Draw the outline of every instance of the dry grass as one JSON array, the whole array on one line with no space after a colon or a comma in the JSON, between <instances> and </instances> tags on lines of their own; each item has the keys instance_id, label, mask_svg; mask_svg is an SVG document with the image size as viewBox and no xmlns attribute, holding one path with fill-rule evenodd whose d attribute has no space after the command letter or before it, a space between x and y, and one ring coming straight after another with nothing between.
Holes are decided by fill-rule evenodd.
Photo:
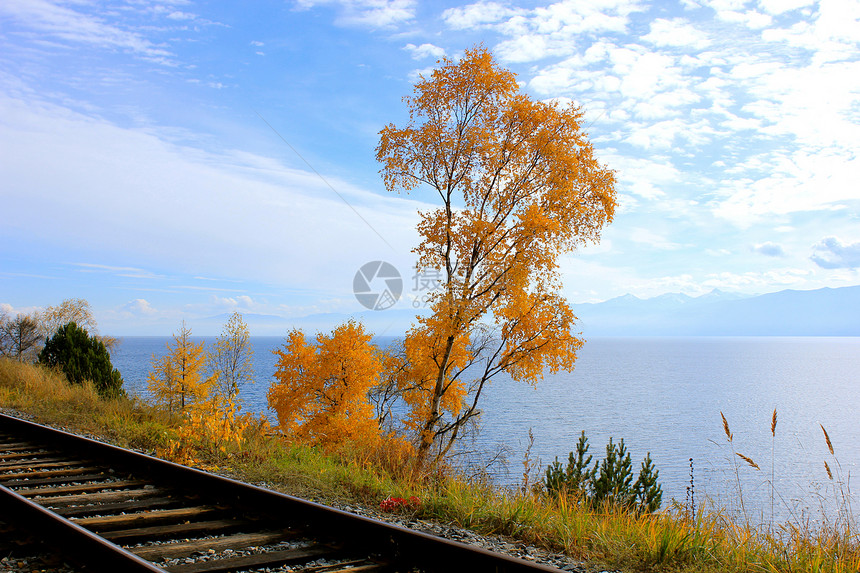
<instances>
[{"instance_id":1,"label":"dry grass","mask_svg":"<svg viewBox=\"0 0 860 573\"><path fill-rule=\"evenodd\" d=\"M808 523L792 523L764 529L737 524L719 509L699 503L694 514L679 504L657 514L636 514L608 505L595 508L574 497L552 497L525 490L507 491L441 474L418 478L411 473L407 452L386 443L367 451L320 452L272 433L264 423L249 426L242 443L222 453L213 448L206 450L204 465L240 478L323 503L344 502L377 506L386 496L417 497L422 501L416 517L442 520L487 533L505 534L548 548L561 550L605 567L627 571L706 572L785 572L856 573L860 570L860 544L851 519L841 519L829 526L814 528ZM0 406L28 412L42 422L61 425L105 437L118 444L151 451L160 449L175 436L179 421L134 399L100 400L92 387L70 386L60 373L0 358ZM724 416L722 425L730 443L734 439ZM771 419L771 433L775 436L776 412ZM827 447L833 448L825 429Z\"/></svg>"},{"instance_id":2,"label":"dry grass","mask_svg":"<svg viewBox=\"0 0 860 573\"><path fill-rule=\"evenodd\" d=\"M850 529L815 530L807 525L784 525L775 533L737 524L717 508L700 507L693 519L685 519L682 507L676 506L657 514L635 514L611 505L595 508L576 499L499 491L452 481L434 495L428 496L427 513L487 533L507 534L543 546L561 550L571 555L628 571L676 571L787 572L856 573L860 568L860 549L857 537Z\"/></svg>"},{"instance_id":3,"label":"dry grass","mask_svg":"<svg viewBox=\"0 0 860 573\"><path fill-rule=\"evenodd\" d=\"M167 415L137 400L122 397L108 400L101 399L92 384L70 385L61 372L41 366L22 363L13 360L0 358L0 405L27 412L43 423L65 426L87 433L103 436L121 445L152 451L164 444L174 423Z\"/></svg>"}]
</instances>

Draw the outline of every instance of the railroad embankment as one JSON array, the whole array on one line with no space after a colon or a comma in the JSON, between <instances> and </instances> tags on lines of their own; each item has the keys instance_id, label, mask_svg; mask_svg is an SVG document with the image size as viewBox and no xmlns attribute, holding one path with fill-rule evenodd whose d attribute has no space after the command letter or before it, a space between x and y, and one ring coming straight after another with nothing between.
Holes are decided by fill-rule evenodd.
<instances>
[{"instance_id":1,"label":"railroad embankment","mask_svg":"<svg viewBox=\"0 0 860 573\"><path fill-rule=\"evenodd\" d=\"M452 531L468 542L507 545L507 551L543 558L553 565L565 565L550 552L563 552L570 557L568 568L599 570L705 572L809 571L843 573L860 571L860 541L852 519L830 526L799 522L756 527L735 523L718 509L700 502L693 511L678 502L655 514L636 513L609 506L593 507L569 497L550 496L531 486L537 476L527 476L525 487L517 491L501 490L478 478L465 479L449 468L418 477L412 473L407 460L383 447L368 451L323 452L288 442L261 419L243 418L239 437L222 427L188 435L188 420L181 415L169 414L140 401L124 397L103 400L91 386L71 385L56 371L0 358L0 408L25 413L36 421L102 439L118 445L166 457L308 499L439 532ZM546 549L541 553L530 546Z\"/></svg>"}]
</instances>

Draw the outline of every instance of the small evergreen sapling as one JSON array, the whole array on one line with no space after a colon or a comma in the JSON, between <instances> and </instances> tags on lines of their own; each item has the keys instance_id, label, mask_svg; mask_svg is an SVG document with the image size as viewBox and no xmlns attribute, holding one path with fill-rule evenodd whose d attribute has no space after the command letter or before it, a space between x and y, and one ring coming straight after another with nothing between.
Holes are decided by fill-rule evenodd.
<instances>
[{"instance_id":1,"label":"small evergreen sapling","mask_svg":"<svg viewBox=\"0 0 860 573\"><path fill-rule=\"evenodd\" d=\"M580 436L575 453L570 451L567 466L563 467L557 457L547 468L543 483L547 491L552 495L577 495L583 500L593 505L608 503L641 512L653 512L659 509L662 501L662 489L658 482L659 472L654 465L649 452L641 465L638 478L633 483L633 473L631 460L623 439L616 445L611 438L606 448L606 456L604 460L597 462L589 469L593 457L587 454L589 448L588 441L583 430Z\"/></svg>"},{"instance_id":2,"label":"small evergreen sapling","mask_svg":"<svg viewBox=\"0 0 860 573\"><path fill-rule=\"evenodd\" d=\"M639 475L634 485L635 504L640 511L651 513L659 509L662 501L662 489L658 482L659 472L654 465L650 457L649 451L642 463Z\"/></svg>"},{"instance_id":3,"label":"small evergreen sapling","mask_svg":"<svg viewBox=\"0 0 860 573\"><path fill-rule=\"evenodd\" d=\"M619 444L614 444L611 436L606 448L606 456L599 465L599 471L596 478L592 483L592 501L597 504L607 501L622 506L631 506L633 501L632 482L632 466L630 456L626 449L623 438Z\"/></svg>"},{"instance_id":4,"label":"small evergreen sapling","mask_svg":"<svg viewBox=\"0 0 860 573\"><path fill-rule=\"evenodd\" d=\"M589 469L592 459L592 455L587 455L589 448L588 440L583 430L577 444L576 453L570 451L567 466L563 467L556 457L554 462L548 466L544 482L547 490L554 494L564 493L569 494L576 492L587 495L596 472L596 468Z\"/></svg>"},{"instance_id":5,"label":"small evergreen sapling","mask_svg":"<svg viewBox=\"0 0 860 573\"><path fill-rule=\"evenodd\" d=\"M556 495L566 492L566 487L565 472L556 455L555 459L547 468L544 479L544 486L549 493Z\"/></svg>"},{"instance_id":6,"label":"small evergreen sapling","mask_svg":"<svg viewBox=\"0 0 860 573\"><path fill-rule=\"evenodd\" d=\"M573 452L569 452L568 464L566 469L565 476L568 487L571 491L579 491L584 492L595 477L596 468L589 469L592 459L592 455L585 456L588 452L589 448L588 440L583 430L577 443L576 457Z\"/></svg>"}]
</instances>

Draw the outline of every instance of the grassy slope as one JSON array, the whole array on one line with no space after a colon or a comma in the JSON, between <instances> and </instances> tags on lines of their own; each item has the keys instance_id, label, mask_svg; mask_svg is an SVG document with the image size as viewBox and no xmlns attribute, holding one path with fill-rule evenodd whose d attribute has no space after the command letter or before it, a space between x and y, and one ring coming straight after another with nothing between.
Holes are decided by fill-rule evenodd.
<instances>
[{"instance_id":1,"label":"grassy slope","mask_svg":"<svg viewBox=\"0 0 860 573\"><path fill-rule=\"evenodd\" d=\"M815 532L800 524L786 524L771 532L739 527L716 511L699 510L696 520L685 520L675 512L639 516L609 508L594 510L569 501L528 493L506 492L449 477L419 482L407 477L402 464L383 457L379 452L332 456L307 447L289 444L262 425L251 425L241 446L231 446L224 451L203 443L194 454L199 466L227 472L243 480L266 483L269 487L322 502L361 504L376 507L385 496L418 497L423 502L416 517L446 521L485 533L502 533L603 565L628 571L814 571L838 573L860 571L860 543L849 522L828 530ZM179 434L179 420L138 401L126 399L102 401L91 387L70 387L61 374L0 358L0 406L32 414L38 421L101 437L117 444L153 453L164 452Z\"/></svg>"}]
</instances>

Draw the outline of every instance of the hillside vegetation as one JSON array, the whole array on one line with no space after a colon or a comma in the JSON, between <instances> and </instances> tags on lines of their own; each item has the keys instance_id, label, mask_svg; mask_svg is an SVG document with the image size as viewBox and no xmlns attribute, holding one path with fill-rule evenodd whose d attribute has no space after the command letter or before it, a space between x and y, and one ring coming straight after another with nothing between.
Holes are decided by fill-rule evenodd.
<instances>
[{"instance_id":1,"label":"hillside vegetation","mask_svg":"<svg viewBox=\"0 0 860 573\"><path fill-rule=\"evenodd\" d=\"M417 479L397 453L383 449L324 451L288 441L273 431L265 420L245 417L239 439L214 432L188 437L188 420L129 397L101 398L91 384L71 385L59 371L4 358L0 360L0 406L35 417L36 421L99 437L112 443L179 460L324 503L353 504L427 520L440 520L486 533L504 534L604 566L629 571L730 571L745 572L774 571L856 572L860 566L860 546L850 518L833 526L814 530L809 523L791 523L760 529L736 525L716 508L701 503L693 509L676 503L655 514L624 510L611 504L593 505L574 495L552 495L531 483L526 471L524 487L515 491L496 489L484 481L463 479L447 468ZM418 502L399 504L391 500L413 498Z\"/></svg>"}]
</instances>

